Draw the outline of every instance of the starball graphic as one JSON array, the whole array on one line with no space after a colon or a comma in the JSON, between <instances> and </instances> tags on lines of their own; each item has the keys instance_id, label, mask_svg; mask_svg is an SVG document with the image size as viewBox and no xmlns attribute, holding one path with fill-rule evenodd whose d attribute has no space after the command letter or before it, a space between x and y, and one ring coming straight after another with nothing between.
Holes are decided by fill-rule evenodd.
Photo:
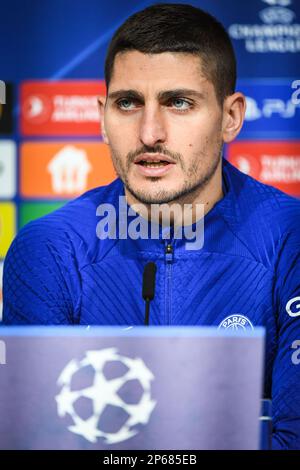
<instances>
[{"instance_id":1,"label":"starball graphic","mask_svg":"<svg viewBox=\"0 0 300 470\"><path fill-rule=\"evenodd\" d=\"M62 388L56 398L58 415L63 418L67 416L71 417L73 424L68 427L69 431L81 436L91 443L96 443L100 437L107 444L115 444L126 440L138 434L141 425L147 425L157 402L151 398L151 383L155 378L141 358L132 358L120 355L116 347L99 350L87 351L84 358L79 361L75 359L69 362L60 374L57 384ZM79 387L73 388L73 381L76 375ZM84 407L83 400L88 401L90 406ZM118 371L116 375L116 365ZM89 379L87 384L87 374Z\"/></svg>"}]
</instances>

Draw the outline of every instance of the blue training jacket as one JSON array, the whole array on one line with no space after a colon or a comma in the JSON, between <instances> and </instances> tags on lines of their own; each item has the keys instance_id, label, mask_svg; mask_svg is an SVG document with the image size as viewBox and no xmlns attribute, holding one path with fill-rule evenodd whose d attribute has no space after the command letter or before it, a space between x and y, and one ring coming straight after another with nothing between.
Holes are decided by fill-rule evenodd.
<instances>
[{"instance_id":1,"label":"blue training jacket","mask_svg":"<svg viewBox=\"0 0 300 470\"><path fill-rule=\"evenodd\" d=\"M300 449L300 201L244 175L224 159L223 164L223 182L224 196L204 218L204 246L197 250L186 250L186 239L99 239L95 231L100 218L95 213L99 204L112 203L117 209L120 196L124 195L124 185L119 178L109 185L91 190L52 213L25 226L11 245L4 265L3 297L4 305L3 320L5 324L25 324L140 325L144 323L144 301L142 297L142 281L144 265L153 260L157 266L155 299L151 302L150 325L214 325L223 328L250 328L260 325L265 326L267 333L265 376L265 396L272 396L274 434L273 449Z\"/></svg>"}]
</instances>

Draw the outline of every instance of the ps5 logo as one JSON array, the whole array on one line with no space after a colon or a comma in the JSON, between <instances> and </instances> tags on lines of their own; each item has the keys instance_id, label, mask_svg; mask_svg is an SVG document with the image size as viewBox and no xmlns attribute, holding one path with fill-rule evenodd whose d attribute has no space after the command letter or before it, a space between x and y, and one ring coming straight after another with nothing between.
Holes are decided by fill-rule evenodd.
<instances>
[{"instance_id":1,"label":"ps5 logo","mask_svg":"<svg viewBox=\"0 0 300 470\"><path fill-rule=\"evenodd\" d=\"M293 89L297 89L293 92L292 97L292 99L291 100L294 105L299 105L300 103L300 80L294 80L291 85Z\"/></svg>"},{"instance_id":2,"label":"ps5 logo","mask_svg":"<svg viewBox=\"0 0 300 470\"><path fill-rule=\"evenodd\" d=\"M258 103L253 97L246 96L246 101L247 103L245 119L247 121L253 121L262 118L270 119L274 116L278 115L280 118L287 119L293 118L299 108L298 107L300 103L300 99L297 97L300 91L296 90L293 95L292 98L286 101L278 98L266 98L262 100L261 107Z\"/></svg>"},{"instance_id":3,"label":"ps5 logo","mask_svg":"<svg viewBox=\"0 0 300 470\"><path fill-rule=\"evenodd\" d=\"M6 346L4 341L0 340L0 365L5 365L6 363Z\"/></svg>"},{"instance_id":4,"label":"ps5 logo","mask_svg":"<svg viewBox=\"0 0 300 470\"><path fill-rule=\"evenodd\" d=\"M0 104L5 104L6 102L6 87L4 81L0 80Z\"/></svg>"}]
</instances>

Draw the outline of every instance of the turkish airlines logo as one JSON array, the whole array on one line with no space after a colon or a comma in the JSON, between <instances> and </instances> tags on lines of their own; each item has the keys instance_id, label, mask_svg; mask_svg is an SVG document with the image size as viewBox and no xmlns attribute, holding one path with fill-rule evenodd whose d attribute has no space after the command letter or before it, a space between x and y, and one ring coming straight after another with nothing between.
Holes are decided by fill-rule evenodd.
<instances>
[{"instance_id":1,"label":"turkish airlines logo","mask_svg":"<svg viewBox=\"0 0 300 470\"><path fill-rule=\"evenodd\" d=\"M42 95L30 95L26 100L24 104L23 111L25 119L32 122L32 123L39 124L46 122L50 119L52 112L53 108L51 102L46 96Z\"/></svg>"},{"instance_id":2,"label":"turkish airlines logo","mask_svg":"<svg viewBox=\"0 0 300 470\"><path fill-rule=\"evenodd\" d=\"M288 156L261 155L260 161L250 155L238 155L234 160L234 165L241 171L246 174L254 177L258 177L263 182L271 184L275 182L283 183L296 182L300 183L300 158Z\"/></svg>"},{"instance_id":3,"label":"turkish airlines logo","mask_svg":"<svg viewBox=\"0 0 300 470\"><path fill-rule=\"evenodd\" d=\"M296 197L300 196L300 141L293 141L285 142L277 141L252 141L250 142L245 141L241 142L235 142L229 145L228 152L228 160L242 172L262 182L273 186Z\"/></svg>"},{"instance_id":4,"label":"turkish airlines logo","mask_svg":"<svg viewBox=\"0 0 300 470\"><path fill-rule=\"evenodd\" d=\"M40 81L26 82L21 85L21 121L20 126L23 135L46 135L52 136L65 135L84 136L91 135L100 136L100 131L99 116L97 100L97 95L105 95L105 85L103 81L88 81L84 80L72 81L66 81Z\"/></svg>"},{"instance_id":5,"label":"turkish airlines logo","mask_svg":"<svg viewBox=\"0 0 300 470\"><path fill-rule=\"evenodd\" d=\"M44 95L31 95L25 101L23 110L25 119L32 123L39 124L48 121L49 119L53 122L84 122L86 121L99 122L99 115L97 105L97 96L69 95L71 96L58 95L54 96L52 100Z\"/></svg>"},{"instance_id":6,"label":"turkish airlines logo","mask_svg":"<svg viewBox=\"0 0 300 470\"><path fill-rule=\"evenodd\" d=\"M257 177L257 175L260 175L261 170L261 166L259 161L258 160L258 159L251 155L247 154L239 154L233 159L231 159L231 163L232 163L242 172L253 177Z\"/></svg>"}]
</instances>

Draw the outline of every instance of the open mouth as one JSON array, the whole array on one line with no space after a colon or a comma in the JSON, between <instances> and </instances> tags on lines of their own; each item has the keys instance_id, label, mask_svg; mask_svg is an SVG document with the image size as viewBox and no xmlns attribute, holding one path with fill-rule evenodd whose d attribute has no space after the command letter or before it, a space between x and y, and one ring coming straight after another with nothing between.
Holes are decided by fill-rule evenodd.
<instances>
[{"instance_id":1,"label":"open mouth","mask_svg":"<svg viewBox=\"0 0 300 470\"><path fill-rule=\"evenodd\" d=\"M156 168L163 167L170 164L170 162L164 160L156 161L150 161L140 160L142 161L138 161L137 164L143 166L143 167L152 168Z\"/></svg>"},{"instance_id":2,"label":"open mouth","mask_svg":"<svg viewBox=\"0 0 300 470\"><path fill-rule=\"evenodd\" d=\"M149 154L145 153L145 154L138 156L134 162L139 174L145 177L160 177L164 176L175 166L175 162L168 156L161 154Z\"/></svg>"}]
</instances>

